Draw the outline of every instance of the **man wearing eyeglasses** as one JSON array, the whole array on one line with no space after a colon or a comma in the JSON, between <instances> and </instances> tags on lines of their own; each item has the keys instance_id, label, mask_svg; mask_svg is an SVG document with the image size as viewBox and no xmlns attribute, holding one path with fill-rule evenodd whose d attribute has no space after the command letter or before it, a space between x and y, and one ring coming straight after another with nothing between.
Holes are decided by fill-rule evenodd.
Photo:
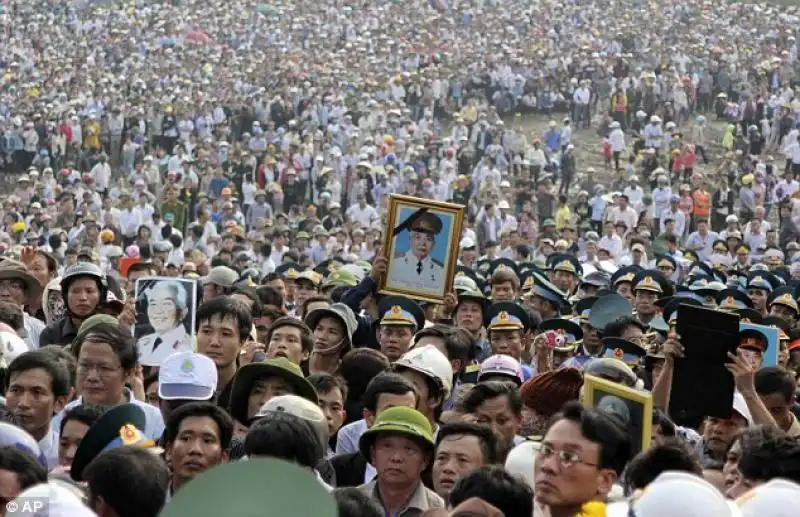
<instances>
[{"instance_id":1,"label":"man wearing eyeglasses","mask_svg":"<svg viewBox=\"0 0 800 517\"><path fill-rule=\"evenodd\" d=\"M564 407L560 419L551 424L536 454L534 473L534 490L536 502L549 508L550 517L571 517L580 513L583 506L591 501L605 502L623 471L630 456L631 445L628 433L612 417L593 408L584 408L579 402L571 402Z\"/></svg>"}]
</instances>

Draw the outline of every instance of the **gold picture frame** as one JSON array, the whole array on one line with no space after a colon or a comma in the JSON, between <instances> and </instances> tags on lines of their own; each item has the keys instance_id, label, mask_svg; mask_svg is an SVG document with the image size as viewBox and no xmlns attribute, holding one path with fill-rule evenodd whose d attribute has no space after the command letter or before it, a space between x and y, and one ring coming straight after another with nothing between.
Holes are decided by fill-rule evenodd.
<instances>
[{"instance_id":1,"label":"gold picture frame","mask_svg":"<svg viewBox=\"0 0 800 517\"><path fill-rule=\"evenodd\" d=\"M627 408L627 428L632 440L632 447L631 456L635 455L649 447L652 439L653 405L652 393L636 390L608 380L590 375L584 375L584 406L606 410L600 405L606 397L611 396L622 400ZM609 404L612 411L620 407ZM621 415L621 420L625 420Z\"/></svg>"},{"instance_id":2,"label":"gold picture frame","mask_svg":"<svg viewBox=\"0 0 800 517\"><path fill-rule=\"evenodd\" d=\"M397 295L433 303L442 303L446 293L452 291L465 209L462 205L408 196L394 194L390 196L386 231L384 236L383 251L388 261L387 274L382 277L379 287L380 294ZM433 214L439 221L433 220L440 231L429 231L430 242L413 245L410 227L412 222L423 217L425 214ZM421 246L424 257L419 256Z\"/></svg>"}]
</instances>

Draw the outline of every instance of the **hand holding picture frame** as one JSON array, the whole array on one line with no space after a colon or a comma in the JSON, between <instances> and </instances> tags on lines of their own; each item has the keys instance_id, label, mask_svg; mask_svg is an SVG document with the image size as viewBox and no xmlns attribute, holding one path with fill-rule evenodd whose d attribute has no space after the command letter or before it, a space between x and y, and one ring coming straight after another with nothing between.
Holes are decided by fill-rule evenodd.
<instances>
[{"instance_id":1,"label":"hand holding picture frame","mask_svg":"<svg viewBox=\"0 0 800 517\"><path fill-rule=\"evenodd\" d=\"M616 417L626 428L631 438L631 457L648 448L652 439L653 402L651 393L633 389L614 382L586 374L584 378L584 406L593 407Z\"/></svg>"},{"instance_id":2,"label":"hand holding picture frame","mask_svg":"<svg viewBox=\"0 0 800 517\"><path fill-rule=\"evenodd\" d=\"M445 294L452 290L464 215L464 206L401 195L391 195L390 199L387 228L383 249L388 261L387 274L383 276L379 288L379 293L405 296L410 298L442 304Z\"/></svg>"}]
</instances>

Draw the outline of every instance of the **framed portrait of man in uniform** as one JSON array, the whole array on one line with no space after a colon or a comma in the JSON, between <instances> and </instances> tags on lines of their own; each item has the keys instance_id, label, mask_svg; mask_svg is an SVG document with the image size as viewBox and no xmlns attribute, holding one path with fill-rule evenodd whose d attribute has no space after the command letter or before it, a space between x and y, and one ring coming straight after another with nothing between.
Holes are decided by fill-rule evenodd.
<instances>
[{"instance_id":1,"label":"framed portrait of man in uniform","mask_svg":"<svg viewBox=\"0 0 800 517\"><path fill-rule=\"evenodd\" d=\"M463 221L463 206L407 196L391 195L384 247L388 261L388 273L381 282L380 292L384 294L395 294L435 303L441 303L446 293L452 290Z\"/></svg>"},{"instance_id":2,"label":"framed portrait of man in uniform","mask_svg":"<svg viewBox=\"0 0 800 517\"><path fill-rule=\"evenodd\" d=\"M612 381L586 374L584 378L584 405L588 407L594 407L612 416L628 431L632 444L631 457L648 448L652 439L653 405L652 395L648 392L634 389Z\"/></svg>"},{"instance_id":3,"label":"framed portrait of man in uniform","mask_svg":"<svg viewBox=\"0 0 800 517\"><path fill-rule=\"evenodd\" d=\"M165 358L177 352L194 351L195 312L196 304L196 282L190 279L167 277L145 277L137 280L135 286L135 299L137 314L136 323L134 327L134 336L137 340L137 348L139 355L139 363L146 366L159 366Z\"/></svg>"}]
</instances>

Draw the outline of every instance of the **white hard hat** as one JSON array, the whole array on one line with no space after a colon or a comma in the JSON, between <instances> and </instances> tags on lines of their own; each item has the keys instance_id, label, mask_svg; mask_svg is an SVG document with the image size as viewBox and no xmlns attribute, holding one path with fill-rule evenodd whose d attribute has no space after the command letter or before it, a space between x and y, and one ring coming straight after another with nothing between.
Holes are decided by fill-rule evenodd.
<instances>
[{"instance_id":1,"label":"white hard hat","mask_svg":"<svg viewBox=\"0 0 800 517\"><path fill-rule=\"evenodd\" d=\"M509 453L506 459L505 468L511 475L520 476L532 489L534 486L534 478L535 460L537 452L541 446L541 442L531 441L526 441L514 447Z\"/></svg>"},{"instance_id":2,"label":"white hard hat","mask_svg":"<svg viewBox=\"0 0 800 517\"><path fill-rule=\"evenodd\" d=\"M40 515L36 508L39 501L39 511L46 507L44 513L53 517L91 517L95 515L82 501L77 490L72 490L64 483L53 479L48 482L32 486L21 493L14 502L17 509L16 514L29 516Z\"/></svg>"},{"instance_id":3,"label":"white hard hat","mask_svg":"<svg viewBox=\"0 0 800 517\"><path fill-rule=\"evenodd\" d=\"M452 381L453 371L449 359L438 349L432 345L428 345L420 348L415 348L409 351L397 360L394 364L419 372L439 382L444 393L444 399L448 399L452 390Z\"/></svg>"},{"instance_id":4,"label":"white hard hat","mask_svg":"<svg viewBox=\"0 0 800 517\"><path fill-rule=\"evenodd\" d=\"M668 471L660 475L642 492L641 496L632 503L633 514L643 517L673 517L677 515L684 517L740 517L739 511L732 505L728 503L722 493L715 487L701 477L686 472Z\"/></svg>"},{"instance_id":5,"label":"white hard hat","mask_svg":"<svg viewBox=\"0 0 800 517\"><path fill-rule=\"evenodd\" d=\"M796 515L797 509L800 505L800 485L784 479L774 479L757 487L743 495L735 502L741 509L742 517L788 517Z\"/></svg>"}]
</instances>

